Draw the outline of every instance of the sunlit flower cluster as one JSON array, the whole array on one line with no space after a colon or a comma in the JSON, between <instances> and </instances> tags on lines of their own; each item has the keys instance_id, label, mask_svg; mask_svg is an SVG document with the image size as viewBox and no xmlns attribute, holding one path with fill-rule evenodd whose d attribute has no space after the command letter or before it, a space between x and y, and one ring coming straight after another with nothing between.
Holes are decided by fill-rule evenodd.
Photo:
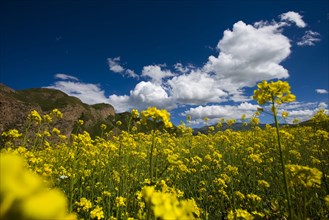
<instances>
[{"instance_id":1,"label":"sunlit flower cluster","mask_svg":"<svg viewBox=\"0 0 329 220\"><path fill-rule=\"evenodd\" d=\"M173 126L171 122L170 121L170 113L166 110L164 109L160 110L155 107L149 107L148 109L141 112L141 122L145 124L150 117L154 122L161 121L164 123L165 127L170 128Z\"/></svg>"},{"instance_id":2,"label":"sunlit flower cluster","mask_svg":"<svg viewBox=\"0 0 329 220\"><path fill-rule=\"evenodd\" d=\"M165 220L194 219L200 215L200 211L193 199L179 201L175 195L170 193L156 191L153 187L143 187L142 194L147 204L151 206L155 217L160 218Z\"/></svg>"},{"instance_id":3,"label":"sunlit flower cluster","mask_svg":"<svg viewBox=\"0 0 329 220\"><path fill-rule=\"evenodd\" d=\"M288 82L284 82L280 80L276 81L278 82L273 82L267 83L269 82L265 81L262 82L257 85L258 89L254 91L254 95L253 98L257 100L258 104L262 105L266 104L267 101L271 103L276 102L277 104L281 104L285 102L290 102L295 101L296 97L292 94L290 90L290 86Z\"/></svg>"}]
</instances>

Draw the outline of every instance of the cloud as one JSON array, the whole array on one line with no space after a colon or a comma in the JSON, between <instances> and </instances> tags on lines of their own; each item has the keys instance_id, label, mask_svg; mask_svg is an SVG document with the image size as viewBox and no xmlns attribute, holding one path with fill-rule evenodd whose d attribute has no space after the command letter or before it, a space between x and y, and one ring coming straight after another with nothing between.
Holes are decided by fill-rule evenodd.
<instances>
[{"instance_id":1,"label":"cloud","mask_svg":"<svg viewBox=\"0 0 329 220\"><path fill-rule=\"evenodd\" d=\"M162 70L160 65L150 65L148 66L144 66L142 72L142 76L145 77L150 78L152 82L157 84L161 84L163 79L174 76L174 74L169 70Z\"/></svg>"},{"instance_id":2,"label":"cloud","mask_svg":"<svg viewBox=\"0 0 329 220\"><path fill-rule=\"evenodd\" d=\"M204 124L204 118L209 118L208 124L212 125L217 123L221 118L229 119L233 119L240 120L242 115L242 114L246 114L247 119L248 117L249 119L260 106L248 102L244 102L237 105L216 105L200 106L188 109L180 115L185 116L190 115L192 119L191 123L195 126ZM308 120L315 114L318 110L323 109L328 113L328 105L324 102L294 102L290 103L284 103L279 106L278 114L280 117L283 111L288 112L288 116L286 119L286 123L293 123L293 120L297 118L300 122ZM265 110L265 112L270 112L270 106L262 106ZM271 123L274 121L270 121L267 123ZM279 123L284 122L283 120Z\"/></svg>"},{"instance_id":3,"label":"cloud","mask_svg":"<svg viewBox=\"0 0 329 220\"><path fill-rule=\"evenodd\" d=\"M281 14L280 17L281 21L287 21L295 23L299 28L303 28L306 27L306 23L303 21L302 16L298 13L291 11L289 11L289 12Z\"/></svg>"},{"instance_id":4,"label":"cloud","mask_svg":"<svg viewBox=\"0 0 329 220\"><path fill-rule=\"evenodd\" d=\"M252 115L259 107L258 105L254 105L250 103L246 102L244 102L238 105L219 105L203 106L199 106L195 108L191 108L183 113L184 116L189 115L191 116L193 123L194 124L198 124L203 123L204 118L208 117L209 121L209 124L214 124L218 122L221 118L230 119L241 119L242 114L246 114L247 119L248 117L249 119Z\"/></svg>"},{"instance_id":5,"label":"cloud","mask_svg":"<svg viewBox=\"0 0 329 220\"><path fill-rule=\"evenodd\" d=\"M318 111L322 109L326 110L328 114L328 105L324 102L293 102L291 103L285 103L280 106L278 113L280 116L283 111L287 111L289 116L285 119L288 123L292 123L294 119L298 118L300 122L308 120Z\"/></svg>"},{"instance_id":6,"label":"cloud","mask_svg":"<svg viewBox=\"0 0 329 220\"><path fill-rule=\"evenodd\" d=\"M113 72L123 74L121 75L126 76L132 78L139 78L139 74L138 76L134 71L130 69L126 69L122 66L120 64L120 57L115 57L117 58L109 58L107 59L110 70Z\"/></svg>"},{"instance_id":7,"label":"cloud","mask_svg":"<svg viewBox=\"0 0 329 220\"><path fill-rule=\"evenodd\" d=\"M286 78L289 76L288 71L279 64L291 54L290 48L291 46L288 38L281 33L277 24L257 24L256 26L248 25L241 21L239 21L233 25L233 29L224 31L224 35L216 47L220 50L218 57L210 56L207 63L203 68L203 71L215 74L216 81L220 84L222 89L230 92L234 92L238 89L245 87L253 87L258 81L279 78Z\"/></svg>"},{"instance_id":8,"label":"cloud","mask_svg":"<svg viewBox=\"0 0 329 220\"><path fill-rule=\"evenodd\" d=\"M328 91L325 89L316 89L315 91L320 94L328 94Z\"/></svg>"},{"instance_id":9,"label":"cloud","mask_svg":"<svg viewBox=\"0 0 329 220\"><path fill-rule=\"evenodd\" d=\"M175 108L176 106L171 97L169 97L164 87L156 83L150 82L141 81L136 85L134 89L130 91L130 96L125 95L123 96L111 95L108 100L115 108L118 112L127 111L134 108L139 109L145 109L150 106L155 106L159 108L163 108L169 110Z\"/></svg>"},{"instance_id":10,"label":"cloud","mask_svg":"<svg viewBox=\"0 0 329 220\"><path fill-rule=\"evenodd\" d=\"M191 64L190 64L187 66L183 66L183 64L181 63L176 63L174 66L174 67L177 72L185 74L196 68L197 67L195 67Z\"/></svg>"},{"instance_id":11,"label":"cloud","mask_svg":"<svg viewBox=\"0 0 329 220\"><path fill-rule=\"evenodd\" d=\"M125 72L125 73L128 77L135 78L139 78L139 74L138 76L133 70L129 69L127 69Z\"/></svg>"},{"instance_id":12,"label":"cloud","mask_svg":"<svg viewBox=\"0 0 329 220\"><path fill-rule=\"evenodd\" d=\"M291 43L290 39L283 35L283 28L289 26L288 21L295 24L299 27L306 26L299 14L295 12L287 12L280 16L281 22L271 21L262 21L256 22L252 25L240 21L234 24L232 29L225 30L222 37L217 44L217 48L219 52L217 56L211 55L203 66L197 67L190 64L185 66L181 62L174 65L174 72L166 68L166 65L152 65L144 66L140 75L150 82L141 82L132 90L128 96L121 99L119 96L115 96L110 100L115 103L120 101L129 102L128 106L145 106L148 104L160 105L166 103L165 107L188 105L203 105L211 103L219 103L227 101L242 102L250 101L250 96L245 95L245 88L255 86L258 82L263 80L282 79L290 77L288 71L281 65L282 61L288 58L291 53ZM146 94L158 92L161 102L156 102L153 98L155 94ZM119 60L115 57L117 65Z\"/></svg>"},{"instance_id":13,"label":"cloud","mask_svg":"<svg viewBox=\"0 0 329 220\"><path fill-rule=\"evenodd\" d=\"M110 95L108 101L115 109L116 112L118 113L127 111L131 109L133 107L130 104L130 97L126 95L120 95L112 94L114 95Z\"/></svg>"},{"instance_id":14,"label":"cloud","mask_svg":"<svg viewBox=\"0 0 329 220\"><path fill-rule=\"evenodd\" d=\"M64 80L70 80L79 81L79 79L73 76L61 73L57 74L54 76L54 78Z\"/></svg>"},{"instance_id":15,"label":"cloud","mask_svg":"<svg viewBox=\"0 0 329 220\"><path fill-rule=\"evenodd\" d=\"M134 106L140 109L146 108L150 106L155 106L159 108L173 109L172 108L176 106L174 105L172 101L171 97L169 97L164 87L158 84L151 82L147 82L143 81L139 83L138 83L134 89L134 90L130 92L130 99Z\"/></svg>"},{"instance_id":16,"label":"cloud","mask_svg":"<svg viewBox=\"0 0 329 220\"><path fill-rule=\"evenodd\" d=\"M168 85L170 86L172 95L176 102L183 104L205 104L211 102L220 102L226 100L228 94L222 90L215 79L206 73L204 73L199 70L193 71L188 74L181 75L168 80Z\"/></svg>"},{"instance_id":17,"label":"cloud","mask_svg":"<svg viewBox=\"0 0 329 220\"><path fill-rule=\"evenodd\" d=\"M302 27L306 26L301 15L295 12L288 12L280 15L280 21L260 21L250 24L240 21L236 22L231 29L225 30L217 45L218 54L210 55L203 65L197 66L189 64L176 63L171 70L165 65L147 65L143 67L141 72L137 74L134 70L126 68L120 64L120 57L111 58L107 59L110 71L121 75L138 79L142 78L128 94L121 95L115 94L105 97L104 92L99 85L76 82L69 84L65 81L56 82L53 86L79 97L86 102L107 102L113 105L117 112L127 111L133 108L143 109L149 106L155 106L159 108L173 109L182 106L194 107L184 113L194 114L196 122L206 116L215 120L221 117L230 118L240 118L243 113L252 114L256 106L249 103L251 97L246 94L247 89L255 86L261 80L284 79L289 77L288 70L282 66L282 62L288 58L291 53L291 40L283 34L283 29L293 24ZM231 101L241 103L237 105L218 105L222 103ZM317 32L307 31L308 35L318 38ZM253 108L244 112L241 109L248 107ZM307 110L292 108L292 111ZM62 75L62 80L70 79ZM208 104L212 106L198 106ZM91 98L92 93L96 98Z\"/></svg>"},{"instance_id":18,"label":"cloud","mask_svg":"<svg viewBox=\"0 0 329 220\"><path fill-rule=\"evenodd\" d=\"M116 73L120 73L124 72L125 69L119 64L120 60L120 57L115 57L117 58L109 58L107 59L110 70Z\"/></svg>"},{"instance_id":19,"label":"cloud","mask_svg":"<svg viewBox=\"0 0 329 220\"><path fill-rule=\"evenodd\" d=\"M105 97L104 92L100 87L100 86L95 84L78 82L66 81L57 81L52 85L45 88L51 88L55 89L60 90L71 96L77 97L78 98L83 102L89 104L104 103L108 103L108 99Z\"/></svg>"},{"instance_id":20,"label":"cloud","mask_svg":"<svg viewBox=\"0 0 329 220\"><path fill-rule=\"evenodd\" d=\"M307 30L301 40L297 42L297 45L300 46L314 46L316 42L319 42L320 40L320 34L317 32L313 32L315 31L308 30L308 32Z\"/></svg>"}]
</instances>

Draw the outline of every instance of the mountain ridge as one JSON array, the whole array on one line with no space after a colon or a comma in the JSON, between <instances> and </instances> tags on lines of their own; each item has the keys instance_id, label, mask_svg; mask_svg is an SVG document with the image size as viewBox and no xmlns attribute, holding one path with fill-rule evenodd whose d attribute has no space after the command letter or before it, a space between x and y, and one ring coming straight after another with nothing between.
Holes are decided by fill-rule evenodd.
<instances>
[{"instance_id":1,"label":"mountain ridge","mask_svg":"<svg viewBox=\"0 0 329 220\"><path fill-rule=\"evenodd\" d=\"M79 99L75 97L67 95L67 94L59 90L47 88L35 88L20 90L15 90L1 83L0 84L0 134L4 131L14 128L18 129L22 129L26 126L27 116L32 110L36 110L42 115L46 114L56 108L63 113L63 118L53 125L60 129L63 134L70 135L75 127L76 121L81 119L84 120L84 128L88 131L97 124L105 122L109 116L115 116L115 110L113 106L109 104L103 103L92 105L85 104Z\"/></svg>"}]
</instances>

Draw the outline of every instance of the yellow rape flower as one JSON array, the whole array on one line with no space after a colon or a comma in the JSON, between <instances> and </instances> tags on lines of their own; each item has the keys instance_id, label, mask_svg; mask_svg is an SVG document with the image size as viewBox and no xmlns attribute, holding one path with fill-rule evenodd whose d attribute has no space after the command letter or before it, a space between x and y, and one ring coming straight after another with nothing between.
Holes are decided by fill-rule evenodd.
<instances>
[{"instance_id":1,"label":"yellow rape flower","mask_svg":"<svg viewBox=\"0 0 329 220\"><path fill-rule=\"evenodd\" d=\"M291 102L295 101L296 97L292 94L290 90L290 86L288 82L284 82L280 80L276 82L272 82L268 83L268 82L264 80L264 81L260 83L257 85L258 89L254 91L254 94L253 99L257 100L258 104L262 105L266 104L267 101L271 102L269 103L276 102L277 104L281 104L285 102Z\"/></svg>"},{"instance_id":2,"label":"yellow rape flower","mask_svg":"<svg viewBox=\"0 0 329 220\"><path fill-rule=\"evenodd\" d=\"M286 118L287 117L289 113L287 111L283 111L282 114L282 118Z\"/></svg>"},{"instance_id":3,"label":"yellow rape flower","mask_svg":"<svg viewBox=\"0 0 329 220\"><path fill-rule=\"evenodd\" d=\"M107 126L106 124L101 124L100 126L101 130L106 130Z\"/></svg>"},{"instance_id":4,"label":"yellow rape flower","mask_svg":"<svg viewBox=\"0 0 329 220\"><path fill-rule=\"evenodd\" d=\"M126 203L126 198L125 198L121 196L117 197L116 196L115 202L117 207L122 207L126 206L125 201Z\"/></svg>"},{"instance_id":5,"label":"yellow rape flower","mask_svg":"<svg viewBox=\"0 0 329 220\"><path fill-rule=\"evenodd\" d=\"M233 220L243 218L241 219L249 220L253 220L254 218L252 214L251 214L246 210L240 209L236 209L234 213L231 209L227 217L228 220Z\"/></svg>"},{"instance_id":6,"label":"yellow rape flower","mask_svg":"<svg viewBox=\"0 0 329 220\"><path fill-rule=\"evenodd\" d=\"M55 117L60 119L60 117L61 119L63 115L61 111L57 109L53 109L51 113L51 115L55 116Z\"/></svg>"},{"instance_id":7,"label":"yellow rape flower","mask_svg":"<svg viewBox=\"0 0 329 220\"><path fill-rule=\"evenodd\" d=\"M258 184L261 186L266 187L264 188L269 188L270 186L270 185L267 181L263 180L258 180Z\"/></svg>"},{"instance_id":8,"label":"yellow rape flower","mask_svg":"<svg viewBox=\"0 0 329 220\"><path fill-rule=\"evenodd\" d=\"M239 191L235 191L235 194L239 199L244 200L245 199L245 195Z\"/></svg>"},{"instance_id":9,"label":"yellow rape flower","mask_svg":"<svg viewBox=\"0 0 329 220\"><path fill-rule=\"evenodd\" d=\"M90 200L89 200L84 197L79 199L81 200L80 201L75 203L75 204L79 206L78 209L79 212L82 208L83 211L87 211L92 208L92 204Z\"/></svg>"},{"instance_id":10,"label":"yellow rape flower","mask_svg":"<svg viewBox=\"0 0 329 220\"><path fill-rule=\"evenodd\" d=\"M175 195L170 193L159 192L154 189L154 187L144 187L142 190L142 194L146 202L150 204L152 208L155 218L166 219L195 219L194 214L198 217L200 216L200 211L193 199L189 200L185 200L179 201Z\"/></svg>"},{"instance_id":11,"label":"yellow rape flower","mask_svg":"<svg viewBox=\"0 0 329 220\"><path fill-rule=\"evenodd\" d=\"M104 213L102 209L102 207L99 207L98 205L90 212L90 216L92 219L97 218L99 220L104 218Z\"/></svg>"},{"instance_id":12,"label":"yellow rape flower","mask_svg":"<svg viewBox=\"0 0 329 220\"><path fill-rule=\"evenodd\" d=\"M247 194L247 198L251 200L257 202L259 202L263 199L261 197L255 194L251 193L252 194Z\"/></svg>"},{"instance_id":13,"label":"yellow rape flower","mask_svg":"<svg viewBox=\"0 0 329 220\"><path fill-rule=\"evenodd\" d=\"M19 131L15 129L11 129L6 132L4 132L3 131L2 136L12 138L17 138L22 136L21 132L20 134Z\"/></svg>"},{"instance_id":14,"label":"yellow rape flower","mask_svg":"<svg viewBox=\"0 0 329 220\"><path fill-rule=\"evenodd\" d=\"M164 121L163 122L166 128L170 128L174 126L172 124L170 121L170 113L166 110L164 109L160 110L155 107L149 107L148 109L141 112L141 116L142 116L141 122L144 124L146 124L147 120L151 117L154 122L160 121Z\"/></svg>"},{"instance_id":15,"label":"yellow rape flower","mask_svg":"<svg viewBox=\"0 0 329 220\"><path fill-rule=\"evenodd\" d=\"M58 128L54 127L52 130L52 134L53 133L57 135L60 135L61 132L60 131Z\"/></svg>"},{"instance_id":16,"label":"yellow rape flower","mask_svg":"<svg viewBox=\"0 0 329 220\"><path fill-rule=\"evenodd\" d=\"M58 219L62 218L66 216L67 202L62 192L56 189L54 190L46 191L42 193L38 193L33 196L27 197L21 204L23 216L27 219Z\"/></svg>"},{"instance_id":17,"label":"yellow rape flower","mask_svg":"<svg viewBox=\"0 0 329 220\"><path fill-rule=\"evenodd\" d=\"M63 193L57 189L53 189L49 190L40 177L26 169L23 159L22 159L16 155L6 153L8 154L1 154L0 159L0 219L14 219L17 215L21 216L21 219L76 219L75 214L68 215L67 208L68 203Z\"/></svg>"},{"instance_id":18,"label":"yellow rape flower","mask_svg":"<svg viewBox=\"0 0 329 220\"><path fill-rule=\"evenodd\" d=\"M291 176L290 180L290 184L298 186L299 185L306 187L304 188L309 188L314 187L319 188L321 185L322 172L317 169L318 168L313 168L306 166L297 165L291 164L289 164L285 166Z\"/></svg>"},{"instance_id":19,"label":"yellow rape flower","mask_svg":"<svg viewBox=\"0 0 329 220\"><path fill-rule=\"evenodd\" d=\"M324 199L326 205L329 209L329 195L326 195Z\"/></svg>"},{"instance_id":20,"label":"yellow rape flower","mask_svg":"<svg viewBox=\"0 0 329 220\"><path fill-rule=\"evenodd\" d=\"M47 123L52 123L52 119L50 115L47 114L43 116L43 120Z\"/></svg>"},{"instance_id":21,"label":"yellow rape flower","mask_svg":"<svg viewBox=\"0 0 329 220\"><path fill-rule=\"evenodd\" d=\"M132 109L131 113L133 118L138 118L139 117L139 113L137 109Z\"/></svg>"},{"instance_id":22,"label":"yellow rape flower","mask_svg":"<svg viewBox=\"0 0 329 220\"><path fill-rule=\"evenodd\" d=\"M28 116L28 120L33 121L37 124L40 124L42 121L42 119L40 115L36 110L32 110L30 114Z\"/></svg>"}]
</instances>

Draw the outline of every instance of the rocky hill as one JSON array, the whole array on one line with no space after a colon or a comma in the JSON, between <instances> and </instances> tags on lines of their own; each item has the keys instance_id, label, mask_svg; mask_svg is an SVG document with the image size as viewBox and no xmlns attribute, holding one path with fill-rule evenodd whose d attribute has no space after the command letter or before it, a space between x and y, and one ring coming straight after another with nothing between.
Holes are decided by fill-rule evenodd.
<instances>
[{"instance_id":1,"label":"rocky hill","mask_svg":"<svg viewBox=\"0 0 329 220\"><path fill-rule=\"evenodd\" d=\"M26 126L27 116L32 110L37 110L41 115L49 113L52 110L56 108L60 110L63 114L63 118L56 122L55 126L59 128L64 134L69 135L73 130L78 120L81 119L85 121L84 128L85 130L90 131L94 130L94 127L98 126L103 123L109 124L109 118L115 118L115 111L112 105L106 104L102 104L88 105L81 102L78 98L70 96L58 90L45 88L39 88L20 90L16 91L0 83L0 134L8 129L15 128L21 130Z\"/></svg>"}]
</instances>

